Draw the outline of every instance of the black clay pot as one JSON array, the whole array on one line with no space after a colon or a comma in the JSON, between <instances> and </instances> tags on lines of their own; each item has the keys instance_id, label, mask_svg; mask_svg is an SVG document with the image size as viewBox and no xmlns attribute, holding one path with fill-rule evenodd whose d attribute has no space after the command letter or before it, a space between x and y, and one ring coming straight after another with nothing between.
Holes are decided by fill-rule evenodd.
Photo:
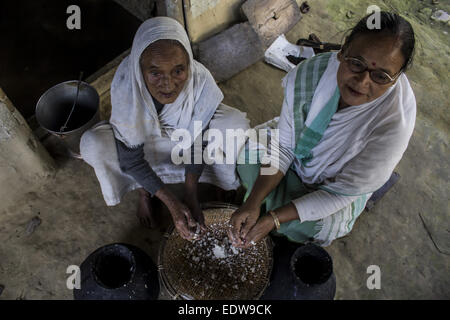
<instances>
[{"instance_id":1,"label":"black clay pot","mask_svg":"<svg viewBox=\"0 0 450 320\"><path fill-rule=\"evenodd\" d=\"M333 300L336 290L336 279L333 270L333 265L332 260L328 253L323 248L313 244L301 245L284 240L275 240L274 251L274 263L270 283L264 294L261 298L263 300Z\"/></svg>"},{"instance_id":2,"label":"black clay pot","mask_svg":"<svg viewBox=\"0 0 450 320\"><path fill-rule=\"evenodd\" d=\"M81 273L81 288L73 290L74 300L154 300L158 298L160 288L157 273L157 268L149 256L142 250L132 245L120 243L116 243L101 247L89 255L81 265L80 269Z\"/></svg>"}]
</instances>

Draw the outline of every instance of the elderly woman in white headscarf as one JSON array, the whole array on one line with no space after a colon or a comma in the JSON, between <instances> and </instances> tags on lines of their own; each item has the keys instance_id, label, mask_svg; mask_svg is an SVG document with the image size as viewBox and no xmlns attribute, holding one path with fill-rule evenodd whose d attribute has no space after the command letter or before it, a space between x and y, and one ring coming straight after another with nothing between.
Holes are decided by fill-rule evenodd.
<instances>
[{"instance_id":1,"label":"elderly woman in white headscarf","mask_svg":"<svg viewBox=\"0 0 450 320\"><path fill-rule=\"evenodd\" d=\"M166 205L172 216L175 226L182 237L186 239L194 238L197 227L204 228L204 219L197 198L197 182L210 183L224 190L235 190L240 184L234 168L235 159L224 160L225 164L204 165L200 163L192 164L178 165L174 163L172 153L179 141L172 141L171 136L176 129L184 129L191 134L192 142L202 138L204 132L207 137L208 129L216 129L224 133L226 129L246 129L250 126L245 114L221 103L223 95L209 71L200 63L194 60L188 37L184 29L176 20L166 17L157 17L145 21L139 28L135 36L130 55L123 60L117 70L111 86L112 113L109 123L101 123L85 133L81 138L80 149L83 159L94 168L105 200L108 205L117 205L125 193L134 189L139 189L140 195L139 206L137 214L142 224L150 227L154 226L153 199L158 198ZM166 184L185 183L185 194L184 201L180 201L169 189ZM199 130L195 130L194 122L202 121ZM223 158L227 157L224 151Z\"/></svg>"}]
</instances>

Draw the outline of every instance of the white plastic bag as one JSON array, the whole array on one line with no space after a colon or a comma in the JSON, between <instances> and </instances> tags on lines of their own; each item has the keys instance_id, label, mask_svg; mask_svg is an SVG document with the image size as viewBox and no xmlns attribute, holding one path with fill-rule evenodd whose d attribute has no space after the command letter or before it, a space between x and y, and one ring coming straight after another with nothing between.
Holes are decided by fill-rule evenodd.
<instances>
[{"instance_id":1,"label":"white plastic bag","mask_svg":"<svg viewBox=\"0 0 450 320\"><path fill-rule=\"evenodd\" d=\"M313 48L309 47L305 47L292 44L287 40L284 34L283 34L278 37L266 51L265 54L265 61L279 68L288 72L297 65L290 62L286 57L290 55L292 56L299 57L309 58L315 56Z\"/></svg>"}]
</instances>

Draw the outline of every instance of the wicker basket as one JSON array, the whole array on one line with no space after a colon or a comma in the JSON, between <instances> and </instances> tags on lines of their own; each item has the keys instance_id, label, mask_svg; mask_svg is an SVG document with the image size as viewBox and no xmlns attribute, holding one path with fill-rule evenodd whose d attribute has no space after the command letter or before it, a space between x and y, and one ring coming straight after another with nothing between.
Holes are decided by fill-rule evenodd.
<instances>
[{"instance_id":1,"label":"wicker basket","mask_svg":"<svg viewBox=\"0 0 450 320\"><path fill-rule=\"evenodd\" d=\"M197 249L199 244L189 242L181 238L172 225L164 236L158 255L158 263L159 277L162 285L173 299L186 300L246 300L259 299L268 286L273 263L271 238L267 237L249 249L240 249L240 253L221 259L212 257L207 260L199 260L189 254L195 245ZM237 207L229 204L214 202L202 204L206 225L210 228L216 228L221 235L228 224L230 217ZM211 252L207 248L205 252ZM197 259L192 262L192 258Z\"/></svg>"}]
</instances>

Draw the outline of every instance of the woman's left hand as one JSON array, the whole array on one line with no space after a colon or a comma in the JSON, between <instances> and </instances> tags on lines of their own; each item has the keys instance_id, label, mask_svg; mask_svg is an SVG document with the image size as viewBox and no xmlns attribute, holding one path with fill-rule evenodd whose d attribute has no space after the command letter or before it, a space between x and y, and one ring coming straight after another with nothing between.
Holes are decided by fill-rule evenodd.
<instances>
[{"instance_id":1,"label":"woman's left hand","mask_svg":"<svg viewBox=\"0 0 450 320\"><path fill-rule=\"evenodd\" d=\"M246 237L245 238L244 245L241 247L247 248L255 244L261 240L270 233L275 226L273 219L270 215L266 215L260 218L259 218L257 222L248 233Z\"/></svg>"}]
</instances>

